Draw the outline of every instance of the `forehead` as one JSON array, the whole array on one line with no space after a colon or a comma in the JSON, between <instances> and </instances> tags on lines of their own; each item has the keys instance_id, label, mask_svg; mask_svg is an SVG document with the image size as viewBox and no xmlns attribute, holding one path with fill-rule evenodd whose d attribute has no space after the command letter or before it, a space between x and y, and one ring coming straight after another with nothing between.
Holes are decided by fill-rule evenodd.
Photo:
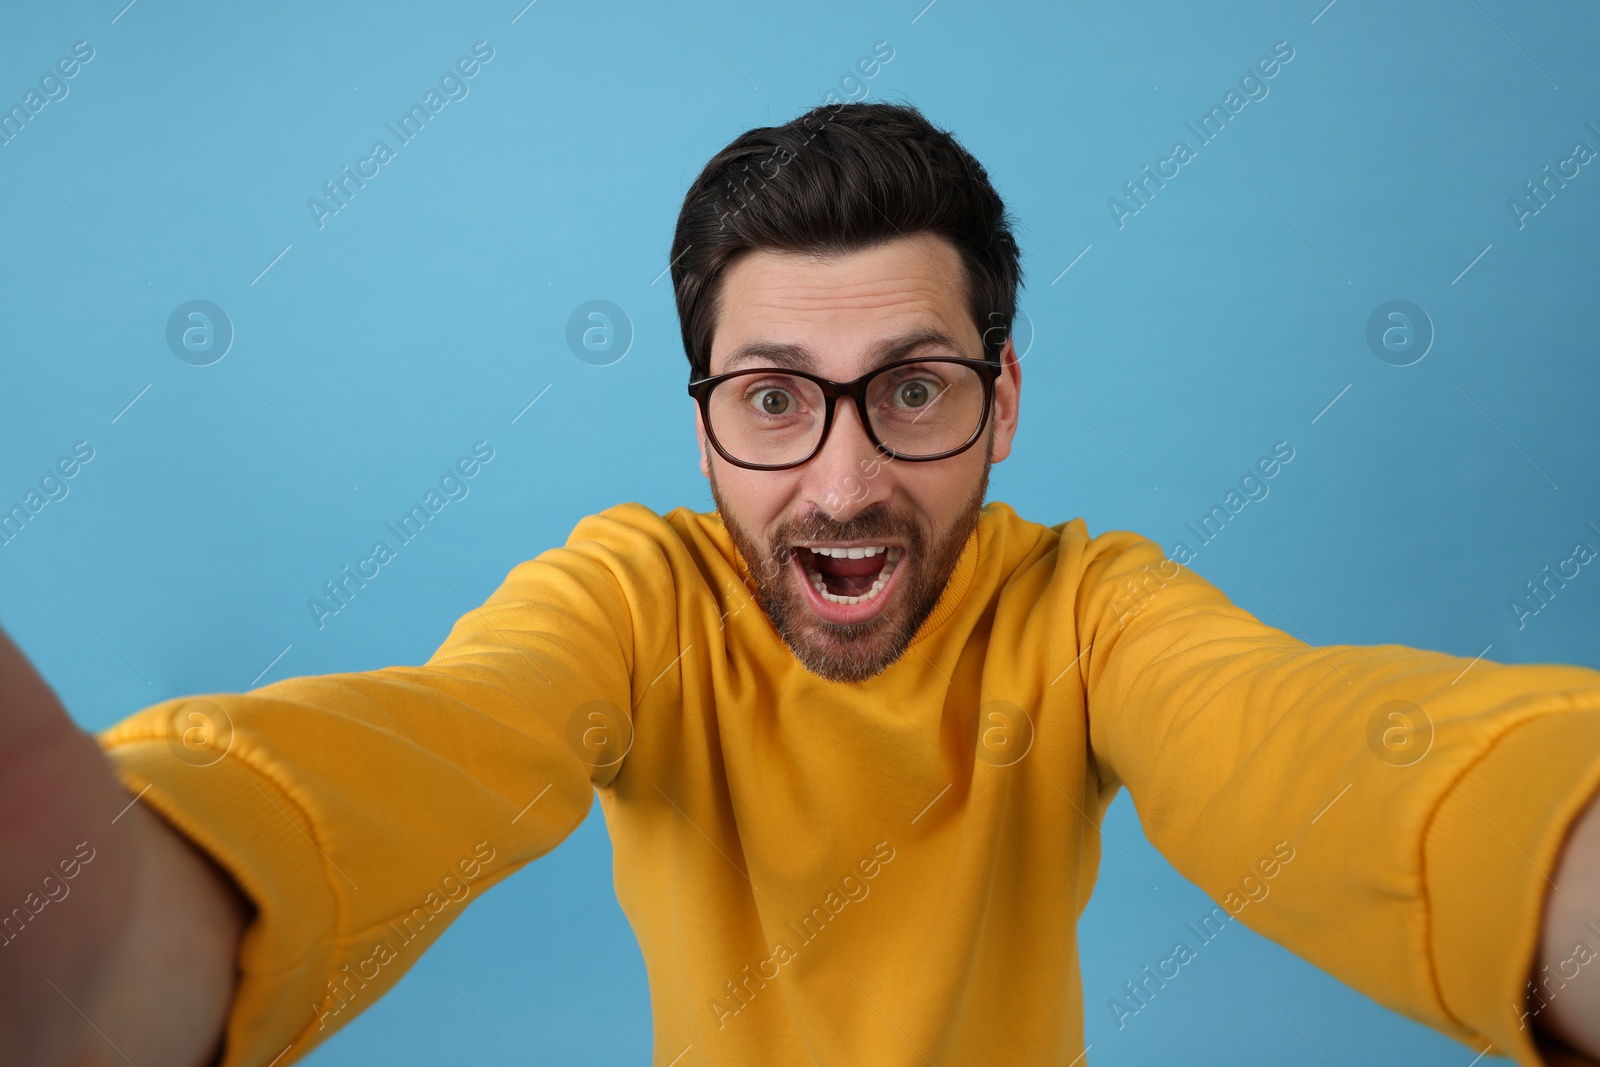
<instances>
[{"instance_id":1,"label":"forehead","mask_svg":"<svg viewBox=\"0 0 1600 1067\"><path fill-rule=\"evenodd\" d=\"M964 272L957 251L946 238L922 233L846 254L827 255L763 250L742 255L724 274L711 355L711 373L767 363L774 352L788 350L788 357L777 361L830 376L854 377L872 356L897 340L920 333L944 335L960 347L959 355L980 356L977 332L966 305Z\"/></svg>"}]
</instances>

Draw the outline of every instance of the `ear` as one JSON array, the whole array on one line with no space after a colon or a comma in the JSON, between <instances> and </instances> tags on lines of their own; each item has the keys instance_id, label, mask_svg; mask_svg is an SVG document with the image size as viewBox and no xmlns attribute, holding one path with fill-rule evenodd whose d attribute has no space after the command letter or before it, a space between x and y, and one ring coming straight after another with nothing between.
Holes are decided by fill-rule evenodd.
<instances>
[{"instance_id":1,"label":"ear","mask_svg":"<svg viewBox=\"0 0 1600 1067\"><path fill-rule=\"evenodd\" d=\"M992 462L999 462L1009 455L1019 416L1021 381L1020 360L1016 355L1012 339L1008 338L1000 354L1002 370L995 383L995 394L993 411L991 416L995 424L990 457Z\"/></svg>"},{"instance_id":2,"label":"ear","mask_svg":"<svg viewBox=\"0 0 1600 1067\"><path fill-rule=\"evenodd\" d=\"M700 456L700 469L703 476L710 478L709 463L709 452L710 448L702 421L702 417L699 405L695 403L695 426Z\"/></svg>"}]
</instances>

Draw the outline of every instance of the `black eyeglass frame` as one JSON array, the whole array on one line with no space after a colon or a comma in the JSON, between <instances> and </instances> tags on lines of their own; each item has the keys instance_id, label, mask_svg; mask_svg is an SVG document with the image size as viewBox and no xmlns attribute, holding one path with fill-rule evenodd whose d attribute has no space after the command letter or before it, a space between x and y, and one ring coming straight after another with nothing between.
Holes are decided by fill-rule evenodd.
<instances>
[{"instance_id":1,"label":"black eyeglass frame","mask_svg":"<svg viewBox=\"0 0 1600 1067\"><path fill-rule=\"evenodd\" d=\"M687 391L699 407L706 433L716 451L731 464L745 469L771 471L792 469L814 459L825 445L835 421L836 401L844 396L853 399L861 423L869 439L880 452L892 459L910 462L929 462L949 458L966 451L979 439L988 423L993 405L995 384L1003 369L1002 364L986 359L944 356L908 357L883 365L849 382L840 382L806 372L771 366L741 369L690 382ZM900 453L884 444L876 434L866 404L867 387L876 376L906 365L932 362L955 364L970 367L979 373L985 393L979 424L969 439L958 447L934 455L916 456ZM709 405L711 394L720 383L739 377L774 373L804 379L817 385L823 393L825 403L823 428L815 447L803 459L781 464L756 464L743 461L731 455L719 442L714 431Z\"/></svg>"}]
</instances>

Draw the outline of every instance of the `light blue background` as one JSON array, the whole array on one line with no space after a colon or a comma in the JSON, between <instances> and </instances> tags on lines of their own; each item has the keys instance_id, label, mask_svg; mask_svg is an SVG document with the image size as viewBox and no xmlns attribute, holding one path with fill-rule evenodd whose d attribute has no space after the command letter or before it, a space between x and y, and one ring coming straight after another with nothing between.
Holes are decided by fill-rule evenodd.
<instances>
[{"instance_id":1,"label":"light blue background","mask_svg":"<svg viewBox=\"0 0 1600 1067\"><path fill-rule=\"evenodd\" d=\"M1169 546L1280 439L1296 457L1193 563L1245 608L1316 643L1408 643L1498 661L1600 664L1600 575L1587 569L1519 631L1507 601L1600 521L1595 239L1600 232L1600 164L1590 164L1519 230L1506 201L1581 139L1600 150L1599 19L1591 5L1477 2L1153 4L816 3L771 9L705 0L319 5L300 0L218 5L115 1L12 8L0 16L0 101L9 106L80 39L96 56L0 154L6 254L0 258L0 503L9 506L81 438L96 456L0 555L0 618L86 727L100 728L157 699L308 674L420 662L513 565L563 540L579 517L622 501L712 507L696 461L666 254L682 194L707 157L745 128L784 121L818 102L881 39L895 56L870 83L871 98L913 101L981 158L1018 219L1027 272L1023 412L1015 455L994 469L992 495L1035 521L1138 530ZM643 1063L651 1034L643 961L611 893L609 849L598 810L569 842L475 904L401 984L309 1059L315 1064ZM1121 1032L1105 1003L1210 905L1146 844L1125 796L1113 806L1101 882L1081 926L1090 1063L1466 1064L1476 1052L1396 1016L1235 923ZM480 438L497 457L411 546L320 632L304 604ZM468 88L319 231L305 204L480 39L496 51ZM1281 39L1296 57L1122 230L1105 202L1171 145ZM1397 297L1422 305L1438 333L1427 358L1404 368L1378 360L1363 337L1370 312ZM226 308L237 334L225 359L203 368L177 360L163 338L170 312L197 297ZM595 367L567 349L567 316L591 298L623 306L636 335L625 359Z\"/></svg>"}]
</instances>

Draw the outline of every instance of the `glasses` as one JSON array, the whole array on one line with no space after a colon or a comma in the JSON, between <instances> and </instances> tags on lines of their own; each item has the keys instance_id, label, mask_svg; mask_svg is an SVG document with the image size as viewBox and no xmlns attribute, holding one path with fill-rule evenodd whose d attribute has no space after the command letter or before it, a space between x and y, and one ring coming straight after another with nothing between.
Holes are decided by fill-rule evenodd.
<instances>
[{"instance_id":1,"label":"glasses","mask_svg":"<svg viewBox=\"0 0 1600 1067\"><path fill-rule=\"evenodd\" d=\"M709 439L719 454L733 465L756 470L782 470L804 464L820 452L833 425L837 400L851 398L870 440L883 453L896 460L931 461L958 455L976 442L988 421L999 365L984 359L940 357L904 360L887 364L846 383L803 372L770 367L735 371L690 382L688 392L698 403Z\"/></svg>"}]
</instances>

